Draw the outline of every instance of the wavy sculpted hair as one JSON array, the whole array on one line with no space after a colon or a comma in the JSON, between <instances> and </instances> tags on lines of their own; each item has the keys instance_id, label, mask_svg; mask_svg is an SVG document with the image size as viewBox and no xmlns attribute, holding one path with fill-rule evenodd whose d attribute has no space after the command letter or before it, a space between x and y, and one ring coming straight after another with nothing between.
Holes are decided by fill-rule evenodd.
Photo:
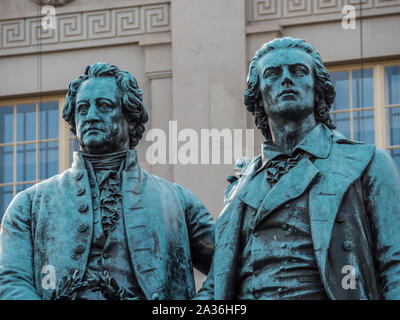
<instances>
[{"instance_id":1,"label":"wavy sculpted hair","mask_svg":"<svg viewBox=\"0 0 400 320\"><path fill-rule=\"evenodd\" d=\"M121 104L123 112L128 119L129 127L129 135L130 139L129 144L129 148L135 148L142 136L145 129L144 124L148 121L149 117L146 106L143 104L142 97L142 91L138 86L136 79L131 73L121 70L115 66L107 63L98 62L86 67L85 73L70 83L62 115L65 121L69 123L70 129L72 133L76 134L75 119L74 114L75 112L76 96L81 84L85 81L91 78L102 77L111 77L115 78L116 83L121 93Z\"/></svg>"},{"instance_id":2,"label":"wavy sculpted hair","mask_svg":"<svg viewBox=\"0 0 400 320\"><path fill-rule=\"evenodd\" d=\"M260 58L264 55L274 50L281 49L297 48L303 50L311 55L313 64L314 87L315 95L315 102L314 113L317 122L323 123L333 130L335 127L331 120L329 110L335 99L335 90L329 74L327 70L324 66L321 58L319 54L312 46L301 39L297 39L288 37L278 38L263 45L256 53L250 63L249 72L247 79L247 89L244 94L244 103L248 111L255 116L255 122L257 127L261 130L263 135L267 140L271 140L272 138L268 122L268 117L265 111L264 106L259 87L259 78L258 63Z\"/></svg>"}]
</instances>

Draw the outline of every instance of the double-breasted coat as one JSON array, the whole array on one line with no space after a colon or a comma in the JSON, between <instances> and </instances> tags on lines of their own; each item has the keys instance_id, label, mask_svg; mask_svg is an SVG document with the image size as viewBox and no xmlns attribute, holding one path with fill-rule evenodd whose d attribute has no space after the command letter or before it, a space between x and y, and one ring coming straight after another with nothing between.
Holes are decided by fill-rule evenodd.
<instances>
[{"instance_id":1,"label":"double-breasted coat","mask_svg":"<svg viewBox=\"0 0 400 320\"><path fill-rule=\"evenodd\" d=\"M93 216L92 201L87 171L80 153L75 153L73 167L20 193L15 197L4 215L0 232L0 299L48 299L53 291L42 285L48 272L48 265L55 269L56 282L66 275L78 270L78 276L82 278L87 263L93 231ZM122 173L122 198L123 216L129 255L139 286L147 299L188 299L195 294L193 271L193 265L204 273L208 272L214 249L214 225L212 216L196 196L188 190L148 173L138 165L135 150L128 150L125 169Z\"/></svg>"}]
</instances>

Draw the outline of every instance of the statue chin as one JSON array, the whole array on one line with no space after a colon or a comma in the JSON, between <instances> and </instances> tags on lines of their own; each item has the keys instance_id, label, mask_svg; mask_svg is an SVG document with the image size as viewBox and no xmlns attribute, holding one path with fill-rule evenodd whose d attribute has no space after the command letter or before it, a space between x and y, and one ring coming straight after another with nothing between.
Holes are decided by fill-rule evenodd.
<instances>
[{"instance_id":1,"label":"statue chin","mask_svg":"<svg viewBox=\"0 0 400 320\"><path fill-rule=\"evenodd\" d=\"M84 139L86 140L82 142L80 141L81 150L85 153L94 154L103 154L113 152L111 149L112 144L109 142L102 140L88 139Z\"/></svg>"},{"instance_id":2,"label":"statue chin","mask_svg":"<svg viewBox=\"0 0 400 320\"><path fill-rule=\"evenodd\" d=\"M281 103L280 102L279 106L270 109L269 112L270 113L272 117L279 118L291 121L291 120L298 121L306 118L315 111L313 106L309 107L307 107L303 105L301 105L295 101L285 101Z\"/></svg>"}]
</instances>

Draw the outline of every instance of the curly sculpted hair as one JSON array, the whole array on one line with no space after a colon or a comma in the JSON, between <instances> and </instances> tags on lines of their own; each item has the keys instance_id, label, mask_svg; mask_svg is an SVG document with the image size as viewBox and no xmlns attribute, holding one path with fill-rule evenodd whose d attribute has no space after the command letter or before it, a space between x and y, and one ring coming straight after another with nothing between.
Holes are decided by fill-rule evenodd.
<instances>
[{"instance_id":1,"label":"curly sculpted hair","mask_svg":"<svg viewBox=\"0 0 400 320\"><path fill-rule=\"evenodd\" d=\"M258 63L260 58L264 55L274 50L281 49L297 48L303 50L312 56L313 68L315 99L314 113L317 122L323 123L333 130L335 127L331 120L329 110L335 99L335 89L328 72L324 66L321 58L319 54L312 46L301 39L297 39L288 37L278 38L265 44L257 51L250 64L249 68L249 72L247 80L247 89L244 94L244 103L247 109L255 118L256 127L261 130L264 137L268 140L272 139L268 121L268 117L265 111L264 106L259 87L259 78Z\"/></svg>"},{"instance_id":2,"label":"curly sculpted hair","mask_svg":"<svg viewBox=\"0 0 400 320\"><path fill-rule=\"evenodd\" d=\"M142 97L143 92L138 86L136 79L131 73L121 70L115 66L107 63L98 62L86 67L85 73L70 83L62 115L65 121L69 123L70 129L72 133L76 134L75 119L74 115L75 111L76 96L81 84L85 81L91 78L102 77L111 77L115 78L116 83L121 93L121 105L124 113L128 120L129 126L129 135L130 139L129 144L130 148L135 148L142 136L145 130L144 124L148 121L149 117L146 106L143 104Z\"/></svg>"}]
</instances>

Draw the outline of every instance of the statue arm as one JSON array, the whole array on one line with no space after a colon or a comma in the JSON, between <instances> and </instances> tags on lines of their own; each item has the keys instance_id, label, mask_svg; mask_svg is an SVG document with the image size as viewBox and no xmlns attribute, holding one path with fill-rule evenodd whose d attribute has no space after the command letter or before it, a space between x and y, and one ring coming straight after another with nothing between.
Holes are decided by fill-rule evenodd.
<instances>
[{"instance_id":1,"label":"statue arm","mask_svg":"<svg viewBox=\"0 0 400 320\"><path fill-rule=\"evenodd\" d=\"M382 299L400 299L400 177L399 172L392 158L384 150L376 149L374 157L368 167L363 177L363 188L366 206L372 228L372 236L375 258L377 265Z\"/></svg>"},{"instance_id":2,"label":"statue arm","mask_svg":"<svg viewBox=\"0 0 400 320\"><path fill-rule=\"evenodd\" d=\"M214 266L214 260L211 266L210 270L204 282L202 287L194 297L192 300L214 300L214 269L213 264Z\"/></svg>"},{"instance_id":3,"label":"statue arm","mask_svg":"<svg viewBox=\"0 0 400 320\"><path fill-rule=\"evenodd\" d=\"M198 269L201 273L207 274L210 268L215 247L214 242L214 228L215 228L212 215L210 213L200 200L190 191L178 185L177 185L183 204L185 213L185 217L188 229L191 253L194 267Z\"/></svg>"},{"instance_id":4,"label":"statue arm","mask_svg":"<svg viewBox=\"0 0 400 320\"><path fill-rule=\"evenodd\" d=\"M32 205L32 200L25 191L18 194L12 202L6 212L3 218L0 230L0 299L5 300L40 300L41 298L36 291L34 285L33 260L32 229L31 231L31 214L30 209Z\"/></svg>"}]
</instances>

